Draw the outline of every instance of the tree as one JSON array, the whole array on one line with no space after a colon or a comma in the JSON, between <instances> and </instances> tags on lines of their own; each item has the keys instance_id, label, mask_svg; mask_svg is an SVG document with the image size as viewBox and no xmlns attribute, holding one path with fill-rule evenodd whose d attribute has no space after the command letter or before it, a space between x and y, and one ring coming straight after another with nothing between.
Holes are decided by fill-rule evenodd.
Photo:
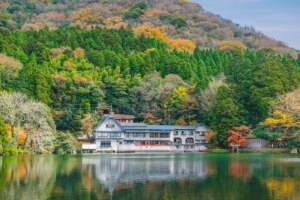
<instances>
[{"instance_id":1,"label":"tree","mask_svg":"<svg viewBox=\"0 0 300 200\"><path fill-rule=\"evenodd\" d=\"M6 125L3 120L0 114L0 155L2 155L5 151L6 153L9 144L9 140L8 133Z\"/></svg>"},{"instance_id":2,"label":"tree","mask_svg":"<svg viewBox=\"0 0 300 200\"><path fill-rule=\"evenodd\" d=\"M233 145L237 145L244 146L248 144L248 141L243 137L242 133L239 132L234 130L231 130L227 133L229 133L228 142L229 147Z\"/></svg>"},{"instance_id":3,"label":"tree","mask_svg":"<svg viewBox=\"0 0 300 200\"><path fill-rule=\"evenodd\" d=\"M67 132L57 132L56 136L55 134L54 147L54 153L57 154L71 154L75 153L77 144L77 141L71 133Z\"/></svg>"},{"instance_id":4,"label":"tree","mask_svg":"<svg viewBox=\"0 0 300 200\"><path fill-rule=\"evenodd\" d=\"M14 130L16 126L19 131L21 126L22 126L27 134L27 141L29 141L33 152L38 153L51 153L53 150L53 134L55 131L55 127L50 110L46 105L38 102L34 100L30 100L26 95L19 93L8 93L2 92L0 95L0 114L3 118L5 122L11 125L12 145L16 147L19 134L19 132L15 133Z\"/></svg>"},{"instance_id":5,"label":"tree","mask_svg":"<svg viewBox=\"0 0 300 200\"><path fill-rule=\"evenodd\" d=\"M226 148L228 147L228 138L229 136L228 131L234 127L238 126L244 123L238 114L238 108L235 104L233 100L230 98L228 90L226 86L222 86L220 87L219 87L216 100L216 104L212 110L208 113L208 122L210 126L211 129L217 133L216 138L219 147Z\"/></svg>"},{"instance_id":6,"label":"tree","mask_svg":"<svg viewBox=\"0 0 300 200\"><path fill-rule=\"evenodd\" d=\"M218 89L222 86L226 86L224 73L219 75L219 76L212 78L212 80L209 84L208 87L200 91L198 95L197 93L197 98L199 102L201 108L201 112L203 113L207 113L208 112L214 107L216 103L216 99L218 91Z\"/></svg>"},{"instance_id":7,"label":"tree","mask_svg":"<svg viewBox=\"0 0 300 200\"><path fill-rule=\"evenodd\" d=\"M175 123L175 125L182 126L186 126L187 124L187 122L183 119L185 118L179 118Z\"/></svg>"}]
</instances>

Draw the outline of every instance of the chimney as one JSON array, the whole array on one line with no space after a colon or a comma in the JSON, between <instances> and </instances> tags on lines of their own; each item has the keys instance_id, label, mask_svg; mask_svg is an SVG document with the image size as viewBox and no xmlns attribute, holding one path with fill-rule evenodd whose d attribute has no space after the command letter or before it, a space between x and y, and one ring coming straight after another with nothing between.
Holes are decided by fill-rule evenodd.
<instances>
[{"instance_id":1,"label":"chimney","mask_svg":"<svg viewBox=\"0 0 300 200\"><path fill-rule=\"evenodd\" d=\"M101 122L104 122L105 118L103 113L101 116Z\"/></svg>"}]
</instances>

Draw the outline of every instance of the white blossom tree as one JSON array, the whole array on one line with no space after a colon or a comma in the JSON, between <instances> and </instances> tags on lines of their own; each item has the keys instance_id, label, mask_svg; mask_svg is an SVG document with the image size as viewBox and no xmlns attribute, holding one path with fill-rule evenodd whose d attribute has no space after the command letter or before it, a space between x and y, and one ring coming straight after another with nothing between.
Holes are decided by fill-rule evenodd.
<instances>
[{"instance_id":1,"label":"white blossom tree","mask_svg":"<svg viewBox=\"0 0 300 200\"><path fill-rule=\"evenodd\" d=\"M51 115L50 109L44 104L30 99L25 95L17 92L11 93L2 92L0 95L0 114L3 118L6 123L11 125L11 131L13 138L13 145L17 145L18 132L14 134L14 127L19 128L22 126L25 130L27 134L27 140L30 144L33 151L37 153L51 153L53 150L53 142L55 129L55 125Z\"/></svg>"}]
</instances>

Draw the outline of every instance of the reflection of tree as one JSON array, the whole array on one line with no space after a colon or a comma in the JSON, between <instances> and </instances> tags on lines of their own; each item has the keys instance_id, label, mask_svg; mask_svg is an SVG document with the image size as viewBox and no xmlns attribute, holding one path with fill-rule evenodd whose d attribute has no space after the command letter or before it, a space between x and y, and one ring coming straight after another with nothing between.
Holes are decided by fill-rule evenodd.
<instances>
[{"instance_id":1,"label":"reflection of tree","mask_svg":"<svg viewBox=\"0 0 300 200\"><path fill-rule=\"evenodd\" d=\"M46 199L50 196L52 188L54 184L55 180L54 172L55 166L55 161L53 157L41 156L21 156L17 157L3 157L3 163L2 168L0 168L1 179L0 180L0 199L12 199L25 200ZM4 188L1 192L2 181L6 182Z\"/></svg>"},{"instance_id":2,"label":"reflection of tree","mask_svg":"<svg viewBox=\"0 0 300 200\"><path fill-rule=\"evenodd\" d=\"M271 194L274 200L275 199L298 199L300 195L299 186L300 188L300 180L298 179L289 177L285 178L270 177L262 180L261 182L266 185Z\"/></svg>"},{"instance_id":3,"label":"reflection of tree","mask_svg":"<svg viewBox=\"0 0 300 200\"><path fill-rule=\"evenodd\" d=\"M251 177L251 173L249 163L247 162L241 161L243 162L230 162L228 167L229 173L232 177L240 179L246 181L250 179Z\"/></svg>"}]
</instances>

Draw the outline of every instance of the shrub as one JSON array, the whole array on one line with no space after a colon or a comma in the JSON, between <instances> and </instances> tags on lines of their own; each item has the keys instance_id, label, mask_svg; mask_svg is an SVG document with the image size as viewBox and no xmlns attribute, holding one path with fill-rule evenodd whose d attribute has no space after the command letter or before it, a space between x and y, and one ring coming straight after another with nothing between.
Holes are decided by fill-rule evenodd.
<instances>
[{"instance_id":1,"label":"shrub","mask_svg":"<svg viewBox=\"0 0 300 200\"><path fill-rule=\"evenodd\" d=\"M18 153L18 151L16 147L10 146L12 147L8 147L4 150L4 154L7 155L17 155Z\"/></svg>"},{"instance_id":2,"label":"shrub","mask_svg":"<svg viewBox=\"0 0 300 200\"><path fill-rule=\"evenodd\" d=\"M125 13L125 19L129 19L131 18L135 19L139 17L140 15L144 14L144 10L148 8L148 4L145 2L138 2L140 3L136 3L129 11Z\"/></svg>"},{"instance_id":3,"label":"shrub","mask_svg":"<svg viewBox=\"0 0 300 200\"><path fill-rule=\"evenodd\" d=\"M186 19L182 18L183 17L179 17L174 19L171 21L171 24L178 28L185 27L187 27L187 24Z\"/></svg>"}]
</instances>

